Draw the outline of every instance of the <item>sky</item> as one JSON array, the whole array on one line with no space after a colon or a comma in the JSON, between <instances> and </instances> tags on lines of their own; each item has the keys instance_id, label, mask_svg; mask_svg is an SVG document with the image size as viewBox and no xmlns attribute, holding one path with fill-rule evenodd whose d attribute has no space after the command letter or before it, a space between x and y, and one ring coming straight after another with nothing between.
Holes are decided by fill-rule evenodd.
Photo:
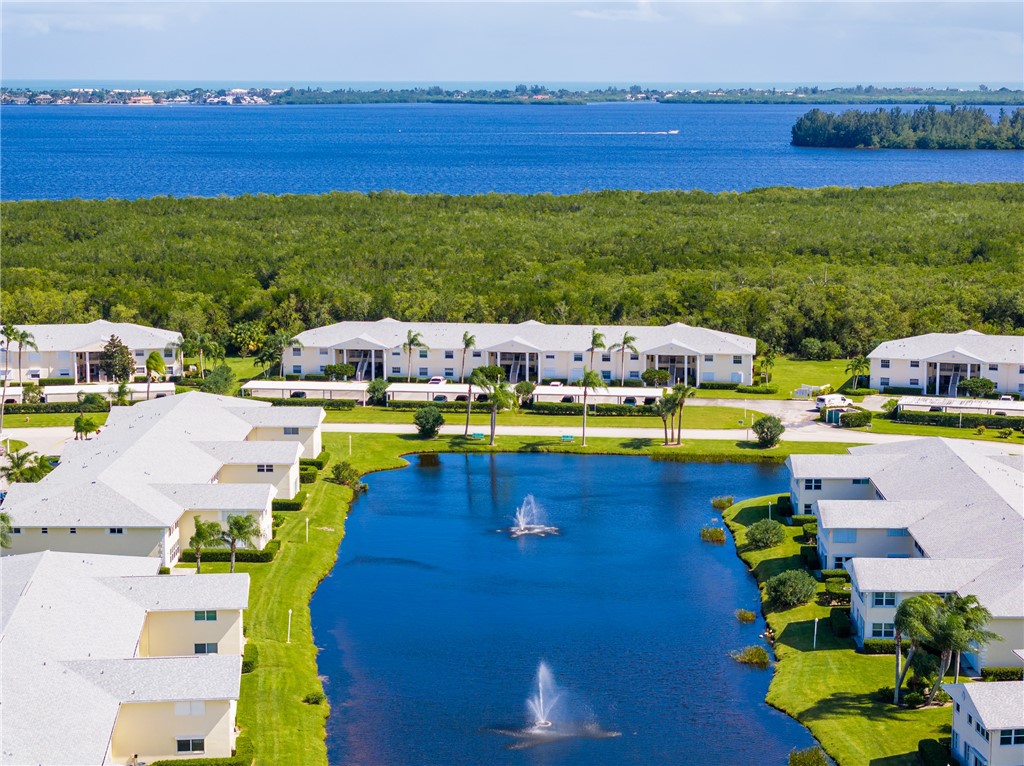
<instances>
[{"instance_id":1,"label":"sky","mask_svg":"<svg viewBox=\"0 0 1024 766\"><path fill-rule=\"evenodd\" d=\"M735 84L928 83L1024 87L1024 2L853 2L846 0L807 2L527 2L487 0L472 2L104 2L3 2L0 6L3 83L28 80L105 84L166 81L183 86L208 82L243 85L384 82L524 84L594 83L655 85Z\"/></svg>"}]
</instances>

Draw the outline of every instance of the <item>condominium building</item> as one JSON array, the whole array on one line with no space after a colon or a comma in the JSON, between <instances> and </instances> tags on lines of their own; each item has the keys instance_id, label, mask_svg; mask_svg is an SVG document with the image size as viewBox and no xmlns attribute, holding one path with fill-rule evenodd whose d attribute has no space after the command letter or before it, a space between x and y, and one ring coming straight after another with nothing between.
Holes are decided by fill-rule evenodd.
<instances>
[{"instance_id":1,"label":"condominium building","mask_svg":"<svg viewBox=\"0 0 1024 766\"><path fill-rule=\"evenodd\" d=\"M958 333L933 333L890 341L881 344L868 355L870 363L870 387L880 390L890 387L920 389L923 394L947 396L956 396L957 387L964 379L981 377L993 380L998 391L1024 393L1024 336L1003 336L987 335L971 330Z\"/></svg>"},{"instance_id":2,"label":"condominium building","mask_svg":"<svg viewBox=\"0 0 1024 766\"><path fill-rule=\"evenodd\" d=\"M261 550L271 538L273 498L291 499L299 492L299 459L320 454L323 409L312 407L271 407L268 403L194 392L113 409L99 437L68 443L57 467L38 484L12 484L2 506L13 522L11 553L25 553L48 550L158 557L164 566L173 566L195 530L195 519L225 523L230 515L253 515L261 532L253 544Z\"/></svg>"},{"instance_id":3,"label":"condominium building","mask_svg":"<svg viewBox=\"0 0 1024 766\"><path fill-rule=\"evenodd\" d=\"M182 374L181 362L176 350L182 339L181 333L129 323L117 323L101 320L81 324L19 325L18 330L28 333L34 346L20 347L16 342L7 347L7 339L0 336L0 379L6 378L8 382L30 382L42 379L65 378L70 384L110 382L102 369L103 349L112 336L117 336L132 352L135 375L144 375L146 371L146 360L154 350L160 354L169 376Z\"/></svg>"},{"instance_id":4,"label":"condominium building","mask_svg":"<svg viewBox=\"0 0 1024 766\"><path fill-rule=\"evenodd\" d=\"M859 643L866 638L893 638L895 609L905 598L923 593L974 595L994 616L989 626L1001 639L963 657L969 667L1021 665L1013 651L1024 647L1024 458L990 446L955 439L921 438L897 443L851 448L848 455L793 455L786 461L791 473L791 494L796 512L814 514L818 520L818 551L823 567L848 569L852 585L851 616Z\"/></svg>"},{"instance_id":5,"label":"condominium building","mask_svg":"<svg viewBox=\"0 0 1024 766\"><path fill-rule=\"evenodd\" d=\"M946 684L942 687L950 696L953 702L951 744L951 751L955 762L964 766L1019 766L1024 763L1024 681L1005 681L992 683Z\"/></svg>"},{"instance_id":6,"label":"condominium building","mask_svg":"<svg viewBox=\"0 0 1024 766\"><path fill-rule=\"evenodd\" d=\"M0 698L3 714L0 729L0 761L6 764L45 764L75 766L142 762L181 757L228 757L234 749L237 733L235 717L239 693L243 636L243 611L248 605L249 577L245 574L157 576L157 562L151 558L69 553L44 552L0 557L0 645L3 651Z\"/></svg>"},{"instance_id":7,"label":"condominium building","mask_svg":"<svg viewBox=\"0 0 1024 766\"><path fill-rule=\"evenodd\" d=\"M512 324L400 322L390 318L372 322L343 322L298 334L299 345L285 349L281 368L286 374L303 376L322 373L328 364L348 363L356 367L356 379L441 377L458 382L478 366L503 366L510 382L555 380L571 382L582 377L584 368L596 369L605 380L639 381L646 368L667 369L672 383L687 381L692 385L708 382L751 383L756 341L752 338L676 323L665 326L549 325L534 321ZM627 334L635 338L626 349L591 349L593 331L602 332L606 346L619 345ZM419 334L423 345L412 349L411 362L404 346L411 332ZM466 350L463 339L467 333L476 340L472 347Z\"/></svg>"}]
</instances>

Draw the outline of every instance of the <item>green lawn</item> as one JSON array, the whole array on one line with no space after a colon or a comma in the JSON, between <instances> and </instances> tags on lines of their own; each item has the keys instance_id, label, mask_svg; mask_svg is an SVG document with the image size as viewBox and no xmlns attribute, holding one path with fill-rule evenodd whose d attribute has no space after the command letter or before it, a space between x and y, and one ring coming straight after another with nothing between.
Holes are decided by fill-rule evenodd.
<instances>
[{"instance_id":1,"label":"green lawn","mask_svg":"<svg viewBox=\"0 0 1024 766\"><path fill-rule=\"evenodd\" d=\"M9 439L2 446L11 452L17 452L27 447L27 442L15 439Z\"/></svg>"},{"instance_id":2,"label":"green lawn","mask_svg":"<svg viewBox=\"0 0 1024 766\"><path fill-rule=\"evenodd\" d=\"M4 414L3 428L41 427L62 426L71 427L79 413L36 413L27 415ZM107 412L92 412L87 414L97 425L101 426L105 424L108 416Z\"/></svg>"},{"instance_id":3,"label":"green lawn","mask_svg":"<svg viewBox=\"0 0 1024 766\"><path fill-rule=\"evenodd\" d=\"M1006 444L1024 444L1024 433L1015 430L1009 438L1003 438L998 435L999 428L987 428L983 434L978 434L974 428L958 428L894 422L888 419L876 417L872 422L870 430L876 433L971 439L989 441ZM853 431L866 431L866 428L847 429Z\"/></svg>"},{"instance_id":4,"label":"green lawn","mask_svg":"<svg viewBox=\"0 0 1024 766\"><path fill-rule=\"evenodd\" d=\"M695 429L724 429L741 427L737 422L743 418L743 411L740 407L718 406L684 407L683 427ZM326 423L391 423L412 424L414 412L408 411L397 411L381 407L357 407L353 410L335 410L327 411ZM509 426L549 426L571 428L582 425L582 416L566 416L533 414L526 410L518 412L504 412L498 414L498 424ZM590 416L588 420L588 426L630 428L664 428L661 418L653 416L626 417L618 416ZM489 425L489 411L485 409L471 411L471 425L477 433ZM457 412L443 412L447 425L465 423L465 415ZM763 413L747 410L747 423L751 422Z\"/></svg>"},{"instance_id":5,"label":"green lawn","mask_svg":"<svg viewBox=\"0 0 1024 766\"><path fill-rule=\"evenodd\" d=\"M881 687L893 687L894 658L890 656L871 656L856 653L852 639L838 639L832 634L828 619L830 608L813 603L785 611L766 609L768 621L778 639L776 643L777 665L766 700L806 725L839 766L918 766L917 749L919 740L949 736L951 717L949 706L906 711L873 699L870 695ZM778 496L766 496L735 504L722 515L733 534L740 555L760 583L784 570L800 566L799 552L802 529L789 527L785 544L765 551L745 551L745 528L767 516L767 500L777 501ZM814 619L819 617L817 649L812 649Z\"/></svg>"},{"instance_id":6,"label":"green lawn","mask_svg":"<svg viewBox=\"0 0 1024 766\"><path fill-rule=\"evenodd\" d=\"M828 361L798 360L779 357L771 373L771 382L777 385L779 390L776 394L766 395L742 394L732 391L698 389L698 396L704 398L789 399L792 392L804 384L821 386L829 383L836 391L849 381L852 386L852 378L844 371L849 361L843 359ZM861 384L866 386L866 378L862 378Z\"/></svg>"},{"instance_id":7,"label":"green lawn","mask_svg":"<svg viewBox=\"0 0 1024 766\"><path fill-rule=\"evenodd\" d=\"M256 363L254 357L246 357L228 356L223 362L230 367L235 376L235 385L230 395L236 394L242 384L248 380L262 375L264 371ZM198 358L185 358L185 365L195 365L198 370L199 364ZM211 363L207 361L205 365L208 372L213 366L218 366L223 363L219 361Z\"/></svg>"}]
</instances>

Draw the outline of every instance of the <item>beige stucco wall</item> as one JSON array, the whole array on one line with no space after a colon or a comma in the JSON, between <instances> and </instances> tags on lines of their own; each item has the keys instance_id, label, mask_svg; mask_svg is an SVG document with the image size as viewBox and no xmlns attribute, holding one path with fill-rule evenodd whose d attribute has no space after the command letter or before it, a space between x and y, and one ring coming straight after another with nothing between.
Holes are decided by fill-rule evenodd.
<instances>
[{"instance_id":1,"label":"beige stucco wall","mask_svg":"<svg viewBox=\"0 0 1024 766\"><path fill-rule=\"evenodd\" d=\"M205 701L205 714L198 716L180 716L175 714L175 702L123 703L120 707L112 735L111 752L114 764L126 764L133 754L138 754L140 761L149 762L167 758L226 757L231 755L235 742L235 701ZM176 737L196 737L205 739L205 751L201 754L188 753L179 755L176 751Z\"/></svg>"},{"instance_id":2,"label":"beige stucco wall","mask_svg":"<svg viewBox=\"0 0 1024 766\"><path fill-rule=\"evenodd\" d=\"M261 550L271 538L272 518L270 507L258 512L232 511L188 511L184 513L178 523L178 531L182 547L187 548L191 538L195 532L195 519L199 518L203 521L208 522L213 521L218 523L222 529L227 529L228 516L242 515L250 515L255 517L261 529L261 536L254 541L254 547ZM226 546L216 550L227 550Z\"/></svg>"},{"instance_id":3,"label":"beige stucco wall","mask_svg":"<svg viewBox=\"0 0 1024 766\"><path fill-rule=\"evenodd\" d=\"M47 534L42 534L39 528L21 527L21 534L12 535L12 547L4 550L5 554L31 553L47 550L66 552L142 556L160 556L164 530L152 528L125 528L123 535L110 535L107 528L88 528L78 527L76 534L71 534L68 527L58 528L50 527ZM160 565L155 561L154 570ZM15 527L19 526L15 518Z\"/></svg>"},{"instance_id":4,"label":"beige stucco wall","mask_svg":"<svg viewBox=\"0 0 1024 766\"><path fill-rule=\"evenodd\" d=\"M1024 645L1024 619L993 618L987 627L1004 640L994 641L985 646L981 659L982 666L1007 667L1020 667L1022 661L1013 653L1013 649L1021 649Z\"/></svg>"},{"instance_id":5,"label":"beige stucco wall","mask_svg":"<svg viewBox=\"0 0 1024 766\"><path fill-rule=\"evenodd\" d=\"M278 441L297 442L301 444L303 449L300 457L309 459L316 458L322 449L321 428L299 428L299 435L285 435L283 427L259 427L253 429L248 436L248 441Z\"/></svg>"},{"instance_id":6,"label":"beige stucco wall","mask_svg":"<svg viewBox=\"0 0 1024 766\"><path fill-rule=\"evenodd\" d=\"M137 652L138 657L177 656L194 655L194 643L218 643L218 654L241 655L244 647L242 612L238 610L217 610L217 621L195 621L193 611L149 612L143 627Z\"/></svg>"},{"instance_id":7,"label":"beige stucco wall","mask_svg":"<svg viewBox=\"0 0 1024 766\"><path fill-rule=\"evenodd\" d=\"M297 461L290 466L275 465L273 473L261 473L256 471L256 465L226 465L222 467L218 475L218 480L223 483L272 483L277 489L277 498L286 499L292 499L298 491L299 465Z\"/></svg>"}]
</instances>

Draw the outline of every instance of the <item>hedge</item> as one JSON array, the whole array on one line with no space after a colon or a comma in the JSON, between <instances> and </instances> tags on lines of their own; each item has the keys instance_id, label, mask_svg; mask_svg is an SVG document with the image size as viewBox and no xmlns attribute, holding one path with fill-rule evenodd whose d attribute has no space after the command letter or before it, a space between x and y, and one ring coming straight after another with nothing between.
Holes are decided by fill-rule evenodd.
<instances>
[{"instance_id":1,"label":"hedge","mask_svg":"<svg viewBox=\"0 0 1024 766\"><path fill-rule=\"evenodd\" d=\"M809 541L817 537L818 531L818 527L817 523L809 523L801 525L802 527L805 539Z\"/></svg>"},{"instance_id":2,"label":"hedge","mask_svg":"<svg viewBox=\"0 0 1024 766\"><path fill-rule=\"evenodd\" d=\"M861 411L854 411L852 412L844 412L839 415L840 426L846 428L851 428L864 427L870 425L873 417L871 412Z\"/></svg>"},{"instance_id":3,"label":"hedge","mask_svg":"<svg viewBox=\"0 0 1024 766\"><path fill-rule=\"evenodd\" d=\"M80 381L76 383L73 378L67 377L58 377L56 378L42 378L31 382L35 383L40 386L84 385L84 382Z\"/></svg>"},{"instance_id":4,"label":"hedge","mask_svg":"<svg viewBox=\"0 0 1024 766\"><path fill-rule=\"evenodd\" d=\"M300 491L291 499L274 499L272 502L272 511L298 511L302 509L308 494L304 491Z\"/></svg>"},{"instance_id":5,"label":"hedge","mask_svg":"<svg viewBox=\"0 0 1024 766\"><path fill-rule=\"evenodd\" d=\"M733 382L726 382L704 381L699 384L700 388L708 390L736 390L740 384Z\"/></svg>"},{"instance_id":6,"label":"hedge","mask_svg":"<svg viewBox=\"0 0 1024 766\"><path fill-rule=\"evenodd\" d=\"M306 374L303 379L307 381L322 382L327 382L329 379L327 375L323 374Z\"/></svg>"},{"instance_id":7,"label":"hedge","mask_svg":"<svg viewBox=\"0 0 1024 766\"><path fill-rule=\"evenodd\" d=\"M981 667L981 677L983 681L1019 681L1024 680L1024 668L1006 667Z\"/></svg>"},{"instance_id":8,"label":"hedge","mask_svg":"<svg viewBox=\"0 0 1024 766\"><path fill-rule=\"evenodd\" d=\"M850 604L851 593L848 582L840 578L830 578L825 581L825 591L830 602L846 605Z\"/></svg>"},{"instance_id":9,"label":"hedge","mask_svg":"<svg viewBox=\"0 0 1024 766\"><path fill-rule=\"evenodd\" d=\"M892 639L882 639L870 638L863 641L862 653L872 655L895 654L895 641Z\"/></svg>"},{"instance_id":10,"label":"hedge","mask_svg":"<svg viewBox=\"0 0 1024 766\"><path fill-rule=\"evenodd\" d=\"M442 411L466 413L467 401L447 401L443 402L423 401L388 401L387 408L394 411L410 411L414 412L428 406L433 406ZM489 403L485 402L474 402L474 405L482 411L490 411Z\"/></svg>"},{"instance_id":11,"label":"hedge","mask_svg":"<svg viewBox=\"0 0 1024 766\"><path fill-rule=\"evenodd\" d=\"M315 466L300 466L299 473L300 484L312 484L317 480L318 471Z\"/></svg>"},{"instance_id":12,"label":"hedge","mask_svg":"<svg viewBox=\"0 0 1024 766\"><path fill-rule=\"evenodd\" d=\"M314 467L318 470L323 470L330 461L330 453L325 449L323 449L316 458L300 458L300 466L310 466Z\"/></svg>"},{"instance_id":13,"label":"hedge","mask_svg":"<svg viewBox=\"0 0 1024 766\"><path fill-rule=\"evenodd\" d=\"M236 550L236 562L243 563L268 563L273 561L280 548L281 544L279 540L274 539L267 543L263 550L258 550L246 548L240 548ZM202 556L203 562L229 562L231 557L230 550L223 548L203 550ZM186 549L181 552L180 561L186 563L195 563L195 551L191 549Z\"/></svg>"},{"instance_id":14,"label":"hedge","mask_svg":"<svg viewBox=\"0 0 1024 766\"><path fill-rule=\"evenodd\" d=\"M299 406L320 407L326 410L352 410L356 405L356 401L351 399L331 399L309 398L279 398L247 397L257 401L263 401L268 402L273 406Z\"/></svg>"},{"instance_id":15,"label":"hedge","mask_svg":"<svg viewBox=\"0 0 1024 766\"><path fill-rule=\"evenodd\" d=\"M821 571L822 578L825 580L834 579L841 579L846 582L850 582L850 574L847 570L841 569L827 569Z\"/></svg>"},{"instance_id":16,"label":"hedge","mask_svg":"<svg viewBox=\"0 0 1024 766\"><path fill-rule=\"evenodd\" d=\"M859 388L849 389L841 388L839 393L849 396L865 396L876 395L880 392L876 389L870 388Z\"/></svg>"},{"instance_id":17,"label":"hedge","mask_svg":"<svg viewBox=\"0 0 1024 766\"><path fill-rule=\"evenodd\" d=\"M245 646L243 653L242 666L241 671L243 674L252 672L259 665L259 653L258 646L252 641L248 641Z\"/></svg>"},{"instance_id":18,"label":"hedge","mask_svg":"<svg viewBox=\"0 0 1024 766\"><path fill-rule=\"evenodd\" d=\"M809 514L806 515L800 514L791 515L790 522L792 526L801 526L812 523L817 523L817 517Z\"/></svg>"},{"instance_id":19,"label":"hedge","mask_svg":"<svg viewBox=\"0 0 1024 766\"><path fill-rule=\"evenodd\" d=\"M152 762L148 766L251 766L254 756L254 750L248 738L244 735L237 738L236 743L235 756L220 758L200 758L160 760Z\"/></svg>"},{"instance_id":20,"label":"hedge","mask_svg":"<svg viewBox=\"0 0 1024 766\"><path fill-rule=\"evenodd\" d=\"M5 414L12 414L78 413L88 412L109 412L110 408L109 403L88 405L75 402L65 403L12 404L5 405Z\"/></svg>"},{"instance_id":21,"label":"hedge","mask_svg":"<svg viewBox=\"0 0 1024 766\"><path fill-rule=\"evenodd\" d=\"M793 509L792 501L790 495L783 495L778 498L777 507L777 512L780 517L791 517Z\"/></svg>"},{"instance_id":22,"label":"hedge","mask_svg":"<svg viewBox=\"0 0 1024 766\"><path fill-rule=\"evenodd\" d=\"M949 745L934 739L924 739L919 741L918 746L918 756L922 766L946 766L950 763L951 753Z\"/></svg>"},{"instance_id":23,"label":"hedge","mask_svg":"<svg viewBox=\"0 0 1024 766\"><path fill-rule=\"evenodd\" d=\"M755 394L774 394L778 392L778 386L775 384L760 384L756 385L738 385L732 390L734 390L740 393Z\"/></svg>"},{"instance_id":24,"label":"hedge","mask_svg":"<svg viewBox=\"0 0 1024 766\"><path fill-rule=\"evenodd\" d=\"M633 406L622 404L587 404L595 416L633 416L656 415L656 410L654 406L640 404ZM527 412L534 414L582 416L583 411L583 404L579 402L568 403L560 402L535 402ZM660 394L653 394L653 396L660 396Z\"/></svg>"},{"instance_id":25,"label":"hedge","mask_svg":"<svg viewBox=\"0 0 1024 766\"><path fill-rule=\"evenodd\" d=\"M806 568L811 570L818 569L821 563L819 555L816 546L806 545L800 547L801 561Z\"/></svg>"},{"instance_id":26,"label":"hedge","mask_svg":"<svg viewBox=\"0 0 1024 766\"><path fill-rule=\"evenodd\" d=\"M923 394L923 389L919 387L905 387L889 386L882 388L882 393L887 394L911 396L919 396Z\"/></svg>"},{"instance_id":27,"label":"hedge","mask_svg":"<svg viewBox=\"0 0 1024 766\"><path fill-rule=\"evenodd\" d=\"M1009 427L1018 430L1024 429L1024 417L1014 417L991 415L985 415L933 412L898 412L894 410L890 418L896 422L937 426L973 428L984 426L988 428L1002 428Z\"/></svg>"},{"instance_id":28,"label":"hedge","mask_svg":"<svg viewBox=\"0 0 1024 766\"><path fill-rule=\"evenodd\" d=\"M850 611L849 607L833 607L830 612L830 625L834 635L838 638L847 638L851 636L852 632L852 624L850 618Z\"/></svg>"}]
</instances>

